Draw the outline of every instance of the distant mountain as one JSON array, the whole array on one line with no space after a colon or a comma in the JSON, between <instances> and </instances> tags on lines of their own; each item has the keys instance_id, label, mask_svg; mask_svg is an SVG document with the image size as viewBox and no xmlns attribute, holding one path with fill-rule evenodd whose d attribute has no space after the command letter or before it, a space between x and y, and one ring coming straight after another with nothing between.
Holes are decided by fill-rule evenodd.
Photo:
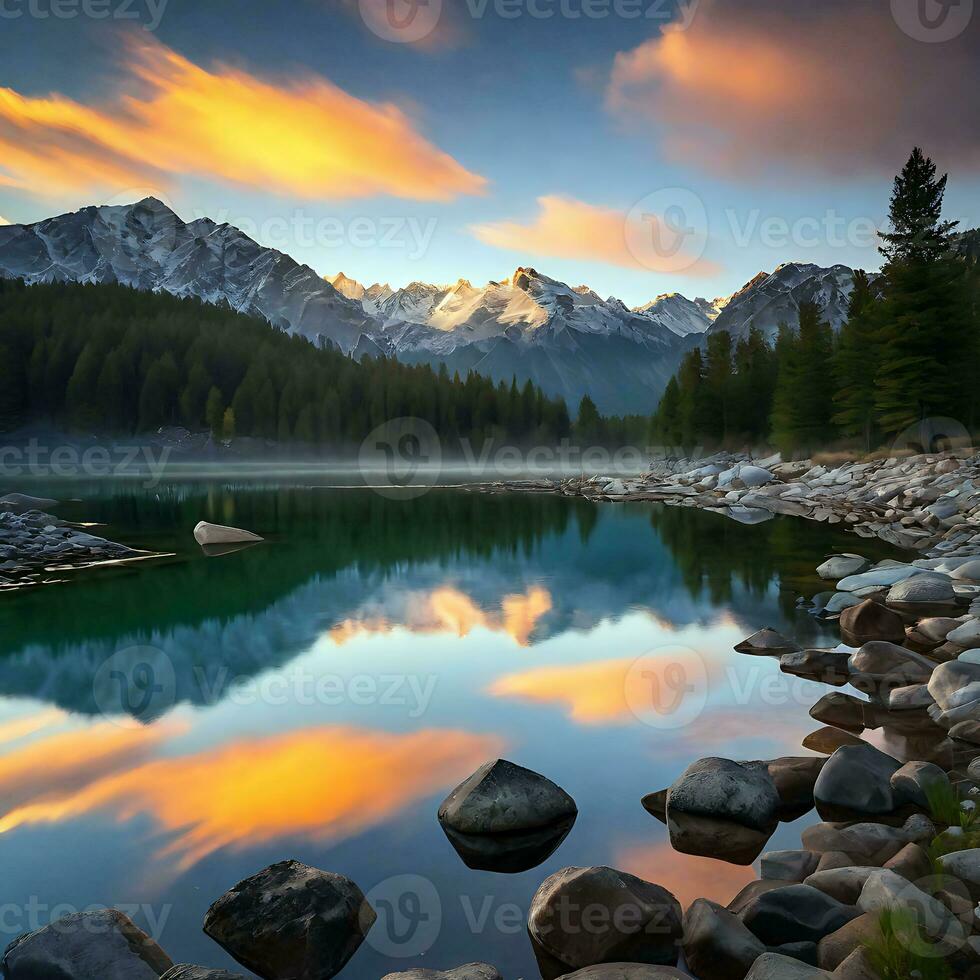
<instances>
[{"instance_id":1,"label":"distant mountain","mask_svg":"<svg viewBox=\"0 0 980 980\"><path fill-rule=\"evenodd\" d=\"M186 223L157 199L149 198L132 205L87 208L32 224L0 226L0 276L22 278L29 283L68 281L87 283L119 283L141 289L167 292L179 296L195 296L212 303L226 302L236 311L261 316L277 327L315 339L324 336L346 352L356 349L363 334L375 333L378 327L358 302L348 299L310 268L275 250L262 247L233 226L202 219Z\"/></svg>"},{"instance_id":2,"label":"distant mountain","mask_svg":"<svg viewBox=\"0 0 980 980\"><path fill-rule=\"evenodd\" d=\"M849 300L853 287L853 269L843 265L824 268L811 264L788 263L780 266L772 273L761 272L730 298L709 329L709 334L725 330L737 340L746 337L754 326L770 340L775 339L781 322L794 327L797 323L800 303L808 301L817 303L835 330L839 330L846 320Z\"/></svg>"},{"instance_id":3,"label":"distant mountain","mask_svg":"<svg viewBox=\"0 0 980 980\"><path fill-rule=\"evenodd\" d=\"M414 282L400 290L375 285L363 290L364 311L377 317L398 358L403 360L443 364L451 371L474 370L498 380L534 381L550 393L563 395L573 410L587 393L605 413L643 413L652 411L678 362L709 326L716 309L704 300L693 302L677 294L666 295L641 309L631 310L617 298L603 299L587 286L570 287L531 268L520 267L510 279L477 287L463 278L451 286ZM360 284L343 284L350 294L362 292Z\"/></svg>"}]
</instances>

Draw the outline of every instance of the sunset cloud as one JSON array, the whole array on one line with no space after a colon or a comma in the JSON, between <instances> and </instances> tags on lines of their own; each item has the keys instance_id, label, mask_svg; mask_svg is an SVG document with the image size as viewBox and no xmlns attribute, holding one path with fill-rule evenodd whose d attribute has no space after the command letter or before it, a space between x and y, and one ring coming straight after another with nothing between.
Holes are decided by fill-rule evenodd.
<instances>
[{"instance_id":1,"label":"sunset cloud","mask_svg":"<svg viewBox=\"0 0 980 980\"><path fill-rule=\"evenodd\" d=\"M847 176L895 173L916 143L946 166L980 169L980 133L964 121L980 114L980 52L975 28L943 44L926 44L903 31L892 17L888 3L856 4L851 0L830 0L816 5L774 4L757 0L704 0L688 30L668 26L662 34L616 56L607 91L607 105L631 130L660 123L662 145L674 158L725 174L756 175L787 165L801 172Z\"/></svg>"},{"instance_id":2,"label":"sunset cloud","mask_svg":"<svg viewBox=\"0 0 980 980\"><path fill-rule=\"evenodd\" d=\"M550 195L538 198L539 213L533 221L526 223L507 221L477 225L470 229L479 240L492 246L534 256L601 262L618 267L695 276L716 274L718 266L702 258L707 219L699 221L688 204L677 225L653 203L652 209L640 207L628 212L600 206L561 196ZM668 191L661 201L667 209L671 204ZM693 211L699 210L695 200Z\"/></svg>"},{"instance_id":3,"label":"sunset cloud","mask_svg":"<svg viewBox=\"0 0 980 980\"><path fill-rule=\"evenodd\" d=\"M444 201L483 191L486 181L423 138L405 112L391 103L371 103L352 96L321 76L309 74L277 83L222 64L206 70L156 42L142 42L125 47L130 91L139 91L107 106L88 106L58 95L42 98L26 97L10 89L0 89L0 181L45 196L169 183L176 176L192 176L311 198L349 199L385 195L417 200Z\"/></svg>"},{"instance_id":4,"label":"sunset cloud","mask_svg":"<svg viewBox=\"0 0 980 980\"><path fill-rule=\"evenodd\" d=\"M156 857L173 859L177 870L185 870L222 847L248 848L294 834L320 842L345 839L387 819L417 800L450 787L504 748L498 738L448 730L424 730L408 734L392 734L350 727L322 727L266 738L245 739L195 755L157 759L100 777L94 763L89 765L89 780L74 778L58 792L48 791L10 808L0 819L0 835L23 825L57 823L97 811L110 811L121 821L146 816L171 838ZM24 792L19 778L25 760L58 764L60 756L26 754L11 770L0 769L0 787L5 799L12 784ZM69 755L76 762L94 742L75 734L80 751ZM60 785L48 774L46 785Z\"/></svg>"}]
</instances>

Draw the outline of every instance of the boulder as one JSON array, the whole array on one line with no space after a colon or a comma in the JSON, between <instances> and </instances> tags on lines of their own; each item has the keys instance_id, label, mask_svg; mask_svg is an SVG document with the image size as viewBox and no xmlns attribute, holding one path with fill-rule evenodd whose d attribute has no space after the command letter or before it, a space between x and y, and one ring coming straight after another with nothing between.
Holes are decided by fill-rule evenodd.
<instances>
[{"instance_id":1,"label":"boulder","mask_svg":"<svg viewBox=\"0 0 980 980\"><path fill-rule=\"evenodd\" d=\"M879 973L875 970L868 952L864 947L859 947L850 954L832 973L833 980L881 980Z\"/></svg>"},{"instance_id":2,"label":"boulder","mask_svg":"<svg viewBox=\"0 0 980 980\"><path fill-rule=\"evenodd\" d=\"M782 757L766 763L766 768L776 788L780 801L779 817L781 821L789 822L799 818L813 809L814 803L813 791L815 783L827 760L823 758L810 756L811 757Z\"/></svg>"},{"instance_id":3,"label":"boulder","mask_svg":"<svg viewBox=\"0 0 980 980\"><path fill-rule=\"evenodd\" d=\"M980 849L969 849L946 854L938 859L944 873L950 876L961 884L968 893L972 901L980 903Z\"/></svg>"},{"instance_id":4,"label":"boulder","mask_svg":"<svg viewBox=\"0 0 980 980\"><path fill-rule=\"evenodd\" d=\"M820 891L805 884L796 884L769 891L759 896L741 912L742 921L764 944L773 946L793 942L818 942L825 936L839 929L859 913L851 906L846 906Z\"/></svg>"},{"instance_id":5,"label":"boulder","mask_svg":"<svg viewBox=\"0 0 980 980\"><path fill-rule=\"evenodd\" d=\"M322 871L291 860L275 864L236 885L209 908L204 923L204 931L247 969L268 980L328 980L337 974L356 952L375 921L377 916L356 884L344 876Z\"/></svg>"},{"instance_id":6,"label":"boulder","mask_svg":"<svg viewBox=\"0 0 980 980\"><path fill-rule=\"evenodd\" d=\"M2 964L6 980L156 980L174 965L165 952L124 914L114 909L71 914L39 930L16 939L7 947Z\"/></svg>"},{"instance_id":7,"label":"boulder","mask_svg":"<svg viewBox=\"0 0 980 980\"><path fill-rule=\"evenodd\" d=\"M727 909L734 914L739 915L761 895L770 891L786 887L797 882L789 881L782 881L775 879L759 879L748 882L728 904Z\"/></svg>"},{"instance_id":8,"label":"boulder","mask_svg":"<svg viewBox=\"0 0 980 980\"><path fill-rule=\"evenodd\" d=\"M966 649L977 648L980 644L980 619L972 618L951 630L947 635L945 639Z\"/></svg>"},{"instance_id":9,"label":"boulder","mask_svg":"<svg viewBox=\"0 0 980 980\"><path fill-rule=\"evenodd\" d=\"M944 642L950 633L962 625L962 620L948 617L934 617L920 620L915 629L927 639L936 644Z\"/></svg>"},{"instance_id":10,"label":"boulder","mask_svg":"<svg viewBox=\"0 0 980 980\"><path fill-rule=\"evenodd\" d=\"M849 656L846 652L829 650L804 650L799 652L783 655L780 659L780 669L785 673L834 686L845 686L849 681Z\"/></svg>"},{"instance_id":11,"label":"boulder","mask_svg":"<svg viewBox=\"0 0 980 980\"><path fill-rule=\"evenodd\" d=\"M919 604L931 606L956 604L956 597L950 577L939 573L927 572L894 584L888 592L887 602L897 604Z\"/></svg>"},{"instance_id":12,"label":"boulder","mask_svg":"<svg viewBox=\"0 0 980 980\"><path fill-rule=\"evenodd\" d=\"M836 581L865 572L870 568L870 562L861 556L844 554L831 556L817 568L817 573L822 579Z\"/></svg>"},{"instance_id":13,"label":"boulder","mask_svg":"<svg viewBox=\"0 0 980 980\"><path fill-rule=\"evenodd\" d=\"M905 622L898 613L871 599L866 599L858 605L850 607L842 611L839 622L842 634L848 644L857 647L868 641L881 640L899 643L905 639Z\"/></svg>"},{"instance_id":14,"label":"boulder","mask_svg":"<svg viewBox=\"0 0 980 980\"><path fill-rule=\"evenodd\" d=\"M200 546L208 546L260 542L265 540L257 535L246 530L207 523L202 521L194 528L194 538Z\"/></svg>"},{"instance_id":15,"label":"boulder","mask_svg":"<svg viewBox=\"0 0 980 980\"><path fill-rule=\"evenodd\" d=\"M921 569L908 565L899 563L890 565L880 565L868 571L855 575L849 576L838 582L837 587L840 591L848 591L853 592L865 589L875 589L890 588L894 585L909 578L923 573Z\"/></svg>"},{"instance_id":16,"label":"boulder","mask_svg":"<svg viewBox=\"0 0 980 980\"><path fill-rule=\"evenodd\" d=\"M766 951L763 944L736 915L708 900L698 899L690 907L684 917L683 946L686 964L700 980L742 980L754 961Z\"/></svg>"},{"instance_id":17,"label":"boulder","mask_svg":"<svg viewBox=\"0 0 980 980\"><path fill-rule=\"evenodd\" d=\"M872 913L865 913L856 917L836 931L820 940L818 948L818 967L828 971L834 971L854 952L880 935L879 915Z\"/></svg>"},{"instance_id":18,"label":"boulder","mask_svg":"<svg viewBox=\"0 0 980 980\"><path fill-rule=\"evenodd\" d=\"M236 974L221 970L215 970L193 965L182 964L175 966L161 977L160 980L246 980L242 974Z\"/></svg>"},{"instance_id":19,"label":"boulder","mask_svg":"<svg viewBox=\"0 0 980 980\"><path fill-rule=\"evenodd\" d=\"M562 789L544 776L505 760L495 760L484 765L453 790L439 808L438 819L445 833L469 868L511 873L523 872L538 865L554 852L572 828L578 813L574 800Z\"/></svg>"},{"instance_id":20,"label":"boulder","mask_svg":"<svg viewBox=\"0 0 980 980\"><path fill-rule=\"evenodd\" d=\"M939 901L893 871L882 869L871 875L865 885L857 904L862 912L880 913L883 909L898 908L913 908L926 934L935 941L951 943L954 949L960 948L965 941L967 934L961 922Z\"/></svg>"},{"instance_id":21,"label":"boulder","mask_svg":"<svg viewBox=\"0 0 980 980\"><path fill-rule=\"evenodd\" d=\"M777 953L767 952L757 959L746 976L744 980L830 980L831 974L795 959Z\"/></svg>"},{"instance_id":22,"label":"boulder","mask_svg":"<svg viewBox=\"0 0 980 980\"><path fill-rule=\"evenodd\" d=\"M665 824L667 819L667 797L669 792L669 788L649 793L641 799L641 804L646 811Z\"/></svg>"},{"instance_id":23,"label":"boulder","mask_svg":"<svg viewBox=\"0 0 980 980\"><path fill-rule=\"evenodd\" d=\"M875 823L863 823L844 825L824 822L807 827L801 835L804 848L820 853L833 852L844 852L858 865L879 867L899 852L909 841L909 834L902 828L897 828Z\"/></svg>"},{"instance_id":24,"label":"boulder","mask_svg":"<svg viewBox=\"0 0 980 980\"><path fill-rule=\"evenodd\" d=\"M899 802L905 802L925 810L929 809L928 791L932 787L949 787L949 778L944 770L932 763L914 761L905 764L891 776L891 785Z\"/></svg>"},{"instance_id":25,"label":"boulder","mask_svg":"<svg viewBox=\"0 0 980 980\"><path fill-rule=\"evenodd\" d=\"M552 980L585 967L606 963L637 963L672 966L676 964L682 935L682 911L677 899L666 889L626 873L606 867L579 868L569 867L561 870L545 879L533 897L528 918L528 931L543 980Z\"/></svg>"},{"instance_id":26,"label":"boulder","mask_svg":"<svg viewBox=\"0 0 980 980\"><path fill-rule=\"evenodd\" d=\"M877 728L876 713L873 705L841 692L831 692L819 699L810 710L809 714L815 720L848 732L859 733L868 728Z\"/></svg>"},{"instance_id":27,"label":"boulder","mask_svg":"<svg viewBox=\"0 0 980 980\"><path fill-rule=\"evenodd\" d=\"M761 856L761 878L767 880L778 880L786 882L802 882L815 872L820 859L820 855L806 850L768 851Z\"/></svg>"},{"instance_id":28,"label":"boulder","mask_svg":"<svg viewBox=\"0 0 980 980\"><path fill-rule=\"evenodd\" d=\"M388 974L383 980L503 980L501 974L492 966L482 963L471 963L446 971L442 971L427 969L414 969L404 972Z\"/></svg>"},{"instance_id":29,"label":"boulder","mask_svg":"<svg viewBox=\"0 0 980 980\"><path fill-rule=\"evenodd\" d=\"M901 763L870 745L842 747L835 752L826 763L814 787L814 798L819 812L824 819L841 817L846 819L854 816L891 814L898 806L890 779L901 767Z\"/></svg>"},{"instance_id":30,"label":"boulder","mask_svg":"<svg viewBox=\"0 0 980 980\"><path fill-rule=\"evenodd\" d=\"M976 746L980 746L980 721L966 720L953 725L949 730L949 737Z\"/></svg>"},{"instance_id":31,"label":"boulder","mask_svg":"<svg viewBox=\"0 0 980 980\"><path fill-rule=\"evenodd\" d=\"M906 677L909 684L927 682L936 664L924 656L899 645L886 641L869 641L848 659L851 674L862 674L874 677Z\"/></svg>"},{"instance_id":32,"label":"boulder","mask_svg":"<svg viewBox=\"0 0 980 980\"><path fill-rule=\"evenodd\" d=\"M820 854L820 859L815 873L825 871L855 866L855 860L847 853L840 851L829 850Z\"/></svg>"},{"instance_id":33,"label":"boulder","mask_svg":"<svg viewBox=\"0 0 980 980\"><path fill-rule=\"evenodd\" d=\"M933 872L932 862L928 853L919 844L909 843L897 854L882 865L886 870L890 870L910 881L916 881L930 876Z\"/></svg>"},{"instance_id":34,"label":"boulder","mask_svg":"<svg viewBox=\"0 0 980 980\"><path fill-rule=\"evenodd\" d=\"M888 694L888 711L906 711L927 709L935 702L928 689L928 684L922 683L891 689Z\"/></svg>"},{"instance_id":35,"label":"boulder","mask_svg":"<svg viewBox=\"0 0 980 980\"><path fill-rule=\"evenodd\" d=\"M826 755L832 755L835 750L845 745L861 745L866 743L857 736L838 728L830 727L824 727L808 734L801 744L803 748Z\"/></svg>"},{"instance_id":36,"label":"boulder","mask_svg":"<svg viewBox=\"0 0 980 980\"><path fill-rule=\"evenodd\" d=\"M980 666L959 661L951 661L937 666L928 683L929 692L935 700L941 721L948 727L960 721L980 720Z\"/></svg>"},{"instance_id":37,"label":"boulder","mask_svg":"<svg viewBox=\"0 0 980 980\"><path fill-rule=\"evenodd\" d=\"M33 511L46 512L57 506L59 501L52 498L39 497L17 493L9 493L0 498L0 512L10 512L18 515Z\"/></svg>"},{"instance_id":38,"label":"boulder","mask_svg":"<svg viewBox=\"0 0 980 980\"><path fill-rule=\"evenodd\" d=\"M872 866L850 866L830 870L818 871L808 877L804 883L815 888L845 905L855 906L869 876L879 868Z\"/></svg>"},{"instance_id":39,"label":"boulder","mask_svg":"<svg viewBox=\"0 0 980 980\"><path fill-rule=\"evenodd\" d=\"M786 654L798 652L800 647L775 630L767 627L757 632L734 647L736 652L752 655L781 657Z\"/></svg>"},{"instance_id":40,"label":"boulder","mask_svg":"<svg viewBox=\"0 0 980 980\"><path fill-rule=\"evenodd\" d=\"M959 566L951 573L951 577L957 581L963 581L976 583L980 583L980 559L974 558Z\"/></svg>"},{"instance_id":41,"label":"boulder","mask_svg":"<svg viewBox=\"0 0 980 980\"><path fill-rule=\"evenodd\" d=\"M746 765L720 758L707 758L692 764L669 789L667 800L667 823L673 848L682 853L714 857L736 864L750 864L759 855L778 824L781 801L775 785L767 770L759 765Z\"/></svg>"}]
</instances>

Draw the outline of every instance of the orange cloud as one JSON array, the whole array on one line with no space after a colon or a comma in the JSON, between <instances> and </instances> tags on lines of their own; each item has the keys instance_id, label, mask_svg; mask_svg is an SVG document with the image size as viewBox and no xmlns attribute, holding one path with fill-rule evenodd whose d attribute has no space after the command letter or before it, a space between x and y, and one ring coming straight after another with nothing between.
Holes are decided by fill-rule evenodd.
<instances>
[{"instance_id":1,"label":"orange cloud","mask_svg":"<svg viewBox=\"0 0 980 980\"><path fill-rule=\"evenodd\" d=\"M650 232L643 224L656 219L668 227L662 216L621 211L555 195L538 198L539 213L533 222L526 224L504 221L473 226L471 230L478 239L491 246L537 256L578 260L597 261L623 268L697 276L711 275L719 271L717 264L701 259L702 249L685 249L683 240L665 243L666 247L658 248L647 242ZM699 233L699 229L693 229L692 237Z\"/></svg>"},{"instance_id":2,"label":"orange cloud","mask_svg":"<svg viewBox=\"0 0 980 980\"><path fill-rule=\"evenodd\" d=\"M526 594L513 594L503 598L500 612L483 610L471 597L452 587L440 587L421 600L412 620L397 626L418 633L451 633L463 638L478 628L507 634L520 646L526 646L540 619L552 609L552 600L548 591L540 587L531 587ZM338 645L342 645L359 636L388 633L396 628L396 624L382 617L372 617L360 620L349 619L337 624L330 632L331 639Z\"/></svg>"},{"instance_id":3,"label":"orange cloud","mask_svg":"<svg viewBox=\"0 0 980 980\"><path fill-rule=\"evenodd\" d=\"M279 85L225 65L207 71L157 42L144 42L126 46L130 87L141 91L106 107L89 107L57 95L46 98L27 98L9 89L0 90L0 179L42 195L122 188L168 181L179 174L207 178L312 198L345 199L384 195L420 200L445 201L484 190L486 181L428 142L401 109L389 103L373 104L350 95L325 78L310 74Z\"/></svg>"},{"instance_id":4,"label":"orange cloud","mask_svg":"<svg viewBox=\"0 0 980 980\"><path fill-rule=\"evenodd\" d=\"M68 716L58 708L48 708L28 715L8 720L0 725L0 745L20 740L36 733L64 722ZM0 224L6 223L1 217Z\"/></svg>"},{"instance_id":5,"label":"orange cloud","mask_svg":"<svg viewBox=\"0 0 980 980\"><path fill-rule=\"evenodd\" d=\"M944 165L980 166L980 136L962 121L980 115L980 63L975 29L942 44L925 44L901 30L886 4L856 4L851 0L826 0L818 5L774 4L760 0L704 0L687 30L675 25L615 59L607 91L607 106L630 126L662 123L664 146L673 156L720 172L753 175L787 163L800 171L852 175L855 171L894 174L915 143L923 146Z\"/></svg>"},{"instance_id":6,"label":"orange cloud","mask_svg":"<svg viewBox=\"0 0 980 980\"><path fill-rule=\"evenodd\" d=\"M671 891L685 909L698 898L706 898L726 906L743 887L757 878L753 868L732 865L708 858L690 856L677 853L667 841L656 845L641 845L625 849L617 855L615 861L618 868L646 880L656 882Z\"/></svg>"},{"instance_id":7,"label":"orange cloud","mask_svg":"<svg viewBox=\"0 0 980 980\"><path fill-rule=\"evenodd\" d=\"M0 834L28 824L51 823L110 808L121 821L145 815L174 837L157 857L175 859L177 869L185 870L222 847L246 848L296 834L321 842L346 838L382 822L413 802L449 787L490 758L499 755L503 746L498 738L457 731L425 730L409 734L392 734L348 727L321 727L263 739L245 739L198 755L154 760L120 773L98 778L77 791L32 801L13 808L0 819ZM83 749L89 741L75 736L76 743ZM0 790L7 787L0 772Z\"/></svg>"}]
</instances>

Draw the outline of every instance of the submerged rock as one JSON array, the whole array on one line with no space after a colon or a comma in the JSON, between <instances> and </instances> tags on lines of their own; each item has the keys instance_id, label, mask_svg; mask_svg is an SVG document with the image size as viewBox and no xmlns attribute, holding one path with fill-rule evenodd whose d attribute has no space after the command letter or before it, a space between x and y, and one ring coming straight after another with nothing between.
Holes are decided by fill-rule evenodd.
<instances>
[{"instance_id":1,"label":"submerged rock","mask_svg":"<svg viewBox=\"0 0 980 980\"><path fill-rule=\"evenodd\" d=\"M453 790L439 808L438 819L446 835L469 868L510 873L522 872L538 865L554 852L571 830L578 813L574 800L562 789L542 775L504 760L496 760L483 766Z\"/></svg>"},{"instance_id":2,"label":"submerged rock","mask_svg":"<svg viewBox=\"0 0 980 980\"><path fill-rule=\"evenodd\" d=\"M3 958L3 971L7 980L132 980L156 980L174 965L166 953L124 914L113 908L69 915L35 932L21 936L8 946Z\"/></svg>"},{"instance_id":3,"label":"submerged rock","mask_svg":"<svg viewBox=\"0 0 980 980\"><path fill-rule=\"evenodd\" d=\"M528 931L543 980L553 980L589 966L629 963L673 966L677 962L682 933L681 908L674 895L660 886L608 867L578 868L564 868L545 879L534 895L528 918Z\"/></svg>"},{"instance_id":4,"label":"submerged rock","mask_svg":"<svg viewBox=\"0 0 980 980\"><path fill-rule=\"evenodd\" d=\"M247 969L268 980L329 980L343 968L360 946L376 919L375 913L356 884L346 877L312 868L295 861L285 861L274 865L239 883L211 906L204 920L204 931Z\"/></svg>"},{"instance_id":5,"label":"submerged rock","mask_svg":"<svg viewBox=\"0 0 980 980\"><path fill-rule=\"evenodd\" d=\"M202 546L229 545L264 541L262 537L249 531L236 528L212 524L205 522L201 522L194 528L194 537L198 544Z\"/></svg>"},{"instance_id":6,"label":"submerged rock","mask_svg":"<svg viewBox=\"0 0 980 980\"><path fill-rule=\"evenodd\" d=\"M798 652L800 647L775 630L767 627L757 632L734 647L736 652L753 655L781 657L786 654Z\"/></svg>"}]
</instances>

